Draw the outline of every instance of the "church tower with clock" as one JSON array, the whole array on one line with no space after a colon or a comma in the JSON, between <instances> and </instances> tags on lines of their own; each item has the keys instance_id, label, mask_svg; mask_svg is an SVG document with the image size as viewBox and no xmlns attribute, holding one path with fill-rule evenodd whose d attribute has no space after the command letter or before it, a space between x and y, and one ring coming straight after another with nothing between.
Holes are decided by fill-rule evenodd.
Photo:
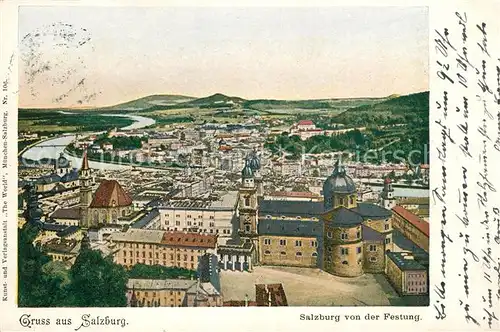
<instances>
[{"instance_id":1,"label":"church tower with clock","mask_svg":"<svg viewBox=\"0 0 500 332\"><path fill-rule=\"evenodd\" d=\"M257 222L258 218L257 213L258 208L257 187L255 183L254 171L248 161L242 171L242 182L239 191L239 202L238 206L239 218L239 235L243 242L252 242L256 250L258 247L258 241ZM257 256L255 261L258 261ZM254 251L258 253L258 250Z\"/></svg>"}]
</instances>

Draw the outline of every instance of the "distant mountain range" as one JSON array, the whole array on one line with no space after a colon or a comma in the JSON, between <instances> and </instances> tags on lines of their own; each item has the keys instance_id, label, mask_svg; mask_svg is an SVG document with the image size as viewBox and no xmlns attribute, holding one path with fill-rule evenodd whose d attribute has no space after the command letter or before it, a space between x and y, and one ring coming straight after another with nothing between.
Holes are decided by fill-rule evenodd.
<instances>
[{"instance_id":1,"label":"distant mountain range","mask_svg":"<svg viewBox=\"0 0 500 332\"><path fill-rule=\"evenodd\" d=\"M260 99L248 100L234 96L229 96L219 93L217 93L206 97L200 98L182 95L157 94L148 96L111 106L91 108L90 110L102 111L125 112L145 112L165 109L212 108L216 109L225 108L238 108L262 111L270 109L332 109L344 111L353 109L367 110L366 107L378 105L382 108L384 102L389 103L393 101L396 103L401 98L409 98L423 93L419 93L400 97L396 95L380 98L334 98L328 99L294 100ZM64 108L55 108L52 110L61 110ZM418 96L415 100L421 100ZM402 105L407 103L402 101ZM379 109L376 106L374 110Z\"/></svg>"}]
</instances>

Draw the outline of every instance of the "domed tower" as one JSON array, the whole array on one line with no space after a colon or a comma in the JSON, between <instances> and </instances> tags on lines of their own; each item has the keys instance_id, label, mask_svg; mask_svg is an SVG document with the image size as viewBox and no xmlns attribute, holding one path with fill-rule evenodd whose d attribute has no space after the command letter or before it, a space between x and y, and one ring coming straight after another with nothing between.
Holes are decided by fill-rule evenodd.
<instances>
[{"instance_id":1,"label":"domed tower","mask_svg":"<svg viewBox=\"0 0 500 332\"><path fill-rule=\"evenodd\" d=\"M264 194L262 177L260 173L261 163L259 156L257 154L256 150L254 149L247 157L246 159L250 168L252 169L254 176L254 180L256 185L257 191L257 196L263 196L263 193Z\"/></svg>"},{"instance_id":2,"label":"domed tower","mask_svg":"<svg viewBox=\"0 0 500 332\"><path fill-rule=\"evenodd\" d=\"M54 173L62 177L63 176L71 171L72 167L71 161L70 161L65 157L63 153L60 153L60 156L55 160L54 165Z\"/></svg>"},{"instance_id":3,"label":"domed tower","mask_svg":"<svg viewBox=\"0 0 500 332\"><path fill-rule=\"evenodd\" d=\"M394 197L394 190L392 186L392 182L390 178L386 178L384 181L384 187L381 196L381 205L386 209L390 210L396 205L396 201Z\"/></svg>"},{"instance_id":4,"label":"domed tower","mask_svg":"<svg viewBox=\"0 0 500 332\"><path fill-rule=\"evenodd\" d=\"M242 184L239 190L239 202L238 206L239 218L239 234L243 241L248 242L252 242L255 249L258 245L257 222L257 211L258 207L257 190L254 179L254 173L251 167L248 158L246 164L241 173L242 175ZM258 258L256 256L253 260L258 262ZM258 252L256 249L254 253Z\"/></svg>"},{"instance_id":5,"label":"domed tower","mask_svg":"<svg viewBox=\"0 0 500 332\"><path fill-rule=\"evenodd\" d=\"M326 180L323 186L324 206L324 210L327 211L342 206L346 208L355 208L357 205L357 196L356 187L351 177L347 175L344 167L340 165L338 161L337 161L334 169L331 175Z\"/></svg>"},{"instance_id":6,"label":"domed tower","mask_svg":"<svg viewBox=\"0 0 500 332\"><path fill-rule=\"evenodd\" d=\"M351 209L357 208L356 197L356 187L352 179L346 173L344 168L337 162L334 170L332 174L325 182L323 188L325 213L322 216L324 230L323 237L324 250L323 253L323 269L328 272L338 276L353 277L358 276L363 274L363 254L362 231L363 217Z\"/></svg>"}]
</instances>

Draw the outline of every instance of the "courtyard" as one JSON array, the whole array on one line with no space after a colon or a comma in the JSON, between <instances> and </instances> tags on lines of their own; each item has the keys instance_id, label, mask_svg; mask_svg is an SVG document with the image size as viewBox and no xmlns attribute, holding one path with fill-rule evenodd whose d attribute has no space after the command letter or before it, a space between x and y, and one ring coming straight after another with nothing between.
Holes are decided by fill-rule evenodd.
<instances>
[{"instance_id":1,"label":"courtyard","mask_svg":"<svg viewBox=\"0 0 500 332\"><path fill-rule=\"evenodd\" d=\"M235 271L221 271L221 284L224 301L233 300L243 300L247 294L250 301L255 299L255 284L266 283L264 284L279 283L283 284L289 306L389 306L399 302L400 298L383 275L367 274L359 277L351 278L337 277L315 268L280 267L272 266L257 266L252 273Z\"/></svg>"}]
</instances>

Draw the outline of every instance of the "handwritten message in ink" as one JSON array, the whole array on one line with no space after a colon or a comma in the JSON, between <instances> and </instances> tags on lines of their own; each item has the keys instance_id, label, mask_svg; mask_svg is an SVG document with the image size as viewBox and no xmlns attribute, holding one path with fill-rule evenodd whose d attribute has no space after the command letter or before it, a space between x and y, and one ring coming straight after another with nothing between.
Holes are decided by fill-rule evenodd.
<instances>
[{"instance_id":1,"label":"handwritten message in ink","mask_svg":"<svg viewBox=\"0 0 500 332\"><path fill-rule=\"evenodd\" d=\"M498 329L500 325L500 176L498 172L500 153L500 52L494 42L500 39L499 30L490 29L491 23L471 11L458 10L441 19L442 25L433 29L431 41L431 74L436 83L432 88L431 106L431 130L434 134L432 140L434 161L431 182L431 201L433 212L432 222L438 224L431 240L435 247L431 275L431 305L435 320L450 324L470 325L483 329Z\"/></svg>"}]
</instances>

